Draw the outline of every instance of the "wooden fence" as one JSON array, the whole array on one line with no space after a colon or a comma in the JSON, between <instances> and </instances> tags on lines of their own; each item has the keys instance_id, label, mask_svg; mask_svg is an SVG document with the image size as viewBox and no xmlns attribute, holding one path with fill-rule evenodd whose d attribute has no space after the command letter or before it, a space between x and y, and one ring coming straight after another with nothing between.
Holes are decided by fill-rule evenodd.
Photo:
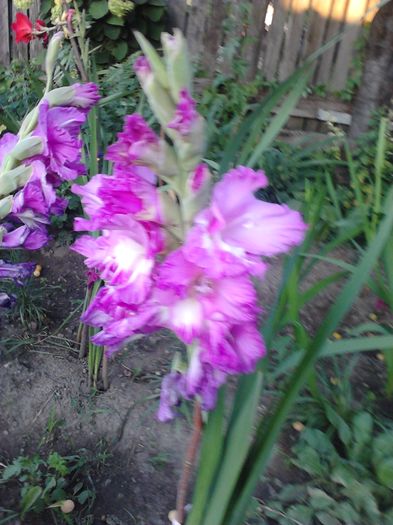
<instances>
[{"instance_id":1,"label":"wooden fence","mask_svg":"<svg viewBox=\"0 0 393 525\"><path fill-rule=\"evenodd\" d=\"M185 31L194 55L201 58L202 65L208 72L212 72L220 60L220 52L236 40L242 39L244 43L242 54L248 65L247 78L252 79L258 71L268 80L282 80L288 77L304 59L339 32L345 31L344 38L322 56L315 70L313 81L314 85L325 84L331 92L343 89L351 72L356 44L361 34L365 21L372 20L378 0L252 0L245 2L230 0L170 0L169 3L174 23Z\"/></svg>"},{"instance_id":2,"label":"wooden fence","mask_svg":"<svg viewBox=\"0 0 393 525\"><path fill-rule=\"evenodd\" d=\"M209 77L217 68L229 73L234 58L241 56L247 65L246 81L261 73L267 81L286 79L302 61L335 35L345 30L345 37L321 57L317 63L312 81L314 85L324 84L331 93L344 89L352 72L356 47L366 22L372 19L379 0L180 0L168 0L171 26L179 27L185 32L193 57L199 60ZM303 101L295 111L288 124L289 129L326 132L326 121L333 121L345 127L350 123L351 106L324 98ZM15 43L13 34L10 28L16 12L11 0L0 0L0 64L7 64L14 58L31 58L42 51L41 42L33 41L28 45ZM33 21L38 17L40 0L35 0L27 13Z\"/></svg>"},{"instance_id":3,"label":"wooden fence","mask_svg":"<svg viewBox=\"0 0 393 525\"><path fill-rule=\"evenodd\" d=\"M313 84L325 84L332 92L343 89L351 72L355 47L361 33L364 20L370 20L373 15L373 8L379 0L168 0L172 25L176 25L186 32L194 57L201 57L202 64L209 73L213 72L220 60L220 51L243 39L242 55L248 64L247 78L252 79L258 71L268 80L283 80L308 56L338 32L345 30L345 36L342 41L323 55L316 67L313 80ZM37 54L41 48L40 42L33 41L28 45L15 43L13 34L10 28L16 12L11 0L0 0L0 63L7 65L12 58L28 58ZM40 0L33 0L32 6L27 12L33 21L38 17ZM221 61L221 67L228 69L230 65L230 57L225 63L225 56Z\"/></svg>"}]
</instances>

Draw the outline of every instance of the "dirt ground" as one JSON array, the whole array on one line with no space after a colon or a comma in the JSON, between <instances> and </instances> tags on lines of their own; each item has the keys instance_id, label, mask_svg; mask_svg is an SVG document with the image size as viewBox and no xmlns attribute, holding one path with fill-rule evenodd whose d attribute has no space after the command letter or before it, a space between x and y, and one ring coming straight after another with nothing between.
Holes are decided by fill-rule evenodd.
<instances>
[{"instance_id":1,"label":"dirt ground","mask_svg":"<svg viewBox=\"0 0 393 525\"><path fill-rule=\"evenodd\" d=\"M112 359L109 368L110 390L93 395L88 387L86 362L79 359L72 342L76 335L78 315L62 325L84 295L85 274L82 259L64 246L53 246L33 257L43 266L41 282L45 287L44 294L47 313L46 326L26 329L7 319L2 319L0 359L0 462L6 463L16 456L36 452L40 444L43 450L55 450L63 454L83 453L97 455L105 452L106 460L99 467L92 481L97 495L93 510L94 524L123 525L163 525L168 523L167 514L175 505L176 485L189 428L187 414L168 424L160 424L155 419L161 379L170 365L174 349L179 343L168 333L158 333L131 345ZM328 306L334 302L341 284L332 286L306 310L304 320L305 326L311 333L326 313ZM369 321L369 314L374 311L375 297L365 290L345 321L345 327ZM361 381L376 389L383 381L381 363L371 354L363 357ZM260 290L263 304L271 304L278 286L281 269L277 260ZM332 272L332 265L319 264L308 279L309 284ZM24 338L27 343L10 352L10 343ZM283 467L279 459L272 465L276 476ZM335 254L347 260L352 259L349 251ZM57 421L52 430L48 433L48 421ZM45 525L41 520L25 522L34 525Z\"/></svg>"}]
</instances>

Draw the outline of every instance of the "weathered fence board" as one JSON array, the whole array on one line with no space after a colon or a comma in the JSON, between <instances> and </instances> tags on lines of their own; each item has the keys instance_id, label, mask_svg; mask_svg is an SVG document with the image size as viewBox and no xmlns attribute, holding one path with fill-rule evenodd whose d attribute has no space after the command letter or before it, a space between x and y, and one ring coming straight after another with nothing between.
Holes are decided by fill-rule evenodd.
<instances>
[{"instance_id":1,"label":"weathered fence board","mask_svg":"<svg viewBox=\"0 0 393 525\"><path fill-rule=\"evenodd\" d=\"M184 20L188 2L187 34L191 49L206 52L202 56L202 63L209 62L209 72L216 54L215 50L218 42L224 47L231 39L246 35L246 41L243 53L249 64L247 79L253 78L258 72L268 80L282 80L288 77L304 59L340 32L346 30L343 39L321 57L316 66L313 78L314 84L325 84L333 92L344 88L351 71L356 41L360 37L364 20L371 21L378 0L250 0L246 2L225 0L227 14L242 5L250 4L250 18L245 21L239 20L239 27L226 33L224 25L217 22L222 12L223 0L215 1L213 11L207 7L212 0L171 0L170 7L175 16L176 21ZM266 24L268 11L273 14L271 24ZM202 46L194 39L203 39ZM214 44L209 45L210 36ZM228 69L224 62L224 70Z\"/></svg>"}]
</instances>

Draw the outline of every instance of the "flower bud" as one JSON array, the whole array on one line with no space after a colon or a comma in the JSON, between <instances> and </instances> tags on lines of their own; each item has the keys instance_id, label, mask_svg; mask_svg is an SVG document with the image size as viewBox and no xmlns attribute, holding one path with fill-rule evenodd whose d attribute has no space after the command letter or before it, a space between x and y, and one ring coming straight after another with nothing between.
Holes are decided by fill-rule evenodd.
<instances>
[{"instance_id":1,"label":"flower bud","mask_svg":"<svg viewBox=\"0 0 393 525\"><path fill-rule=\"evenodd\" d=\"M142 50L149 62L152 70L157 80L164 89L169 87L168 75L164 64L162 60L154 48L146 38L139 32L135 31L134 33L135 37L139 44Z\"/></svg>"},{"instance_id":2,"label":"flower bud","mask_svg":"<svg viewBox=\"0 0 393 525\"><path fill-rule=\"evenodd\" d=\"M136 68L137 75L140 81L142 87L148 99L150 105L157 119L162 126L165 127L172 121L175 113L175 106L168 92L156 79L155 75L152 70L150 74L146 69L142 70ZM169 132L169 136L174 136L173 133Z\"/></svg>"},{"instance_id":3,"label":"flower bud","mask_svg":"<svg viewBox=\"0 0 393 525\"><path fill-rule=\"evenodd\" d=\"M193 171L199 163L200 163L205 151L206 141L206 132L204 120L199 116L194 125L191 133L186 137L182 136L182 140L176 140L177 153L183 167L188 172Z\"/></svg>"},{"instance_id":4,"label":"flower bud","mask_svg":"<svg viewBox=\"0 0 393 525\"><path fill-rule=\"evenodd\" d=\"M13 192L20 187L24 186L28 180L31 175L32 171L32 166L21 165L0 175L0 195L8 195Z\"/></svg>"},{"instance_id":5,"label":"flower bud","mask_svg":"<svg viewBox=\"0 0 393 525\"><path fill-rule=\"evenodd\" d=\"M192 77L191 64L186 41L182 33L179 29L175 29L173 36L167 33L162 33L161 38L167 69L170 92L175 101L178 102L180 98L180 92L185 89L191 94Z\"/></svg>"},{"instance_id":6,"label":"flower bud","mask_svg":"<svg viewBox=\"0 0 393 525\"><path fill-rule=\"evenodd\" d=\"M187 225L191 225L192 221L196 214L208 205L210 197L210 193L212 176L207 165L205 164L199 164L196 168L190 175L187 180L185 193L182 197L182 201L183 219L186 221Z\"/></svg>"},{"instance_id":7,"label":"flower bud","mask_svg":"<svg viewBox=\"0 0 393 525\"><path fill-rule=\"evenodd\" d=\"M45 64L45 69L47 77L46 92L49 91L52 81L55 67L59 51L64 38L64 34L61 30L52 37L49 43L46 55Z\"/></svg>"},{"instance_id":8,"label":"flower bud","mask_svg":"<svg viewBox=\"0 0 393 525\"><path fill-rule=\"evenodd\" d=\"M41 138L37 136L29 136L19 141L9 154L14 159L18 161L22 161L33 156L41 154L43 150L43 143Z\"/></svg>"},{"instance_id":9,"label":"flower bud","mask_svg":"<svg viewBox=\"0 0 393 525\"><path fill-rule=\"evenodd\" d=\"M13 198L12 196L8 196L0 200L0 219L2 219L7 216L10 212L12 208ZM7 232L2 230L4 230L4 229L0 227L2 231L0 231L0 241L1 241L3 234Z\"/></svg>"},{"instance_id":10,"label":"flower bud","mask_svg":"<svg viewBox=\"0 0 393 525\"><path fill-rule=\"evenodd\" d=\"M91 82L83 84L77 83L72 85L55 89L48 92L45 97L51 107L56 106L70 106L79 107L85 109L90 109L100 98L97 85Z\"/></svg>"}]
</instances>

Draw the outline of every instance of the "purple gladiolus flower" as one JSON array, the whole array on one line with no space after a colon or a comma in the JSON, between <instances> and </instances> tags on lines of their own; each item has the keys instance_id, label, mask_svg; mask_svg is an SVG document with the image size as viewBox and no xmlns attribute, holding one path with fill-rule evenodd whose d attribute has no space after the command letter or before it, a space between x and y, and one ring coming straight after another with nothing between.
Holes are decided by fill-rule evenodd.
<instances>
[{"instance_id":1,"label":"purple gladiolus flower","mask_svg":"<svg viewBox=\"0 0 393 525\"><path fill-rule=\"evenodd\" d=\"M146 57L142 55L135 60L133 68L138 77L143 78L152 73L151 65Z\"/></svg>"},{"instance_id":2,"label":"purple gladiolus flower","mask_svg":"<svg viewBox=\"0 0 393 525\"><path fill-rule=\"evenodd\" d=\"M91 219L76 218L75 227L77 231L85 230L92 231L105 228L108 221L115 215L132 215L135 220L142 221L162 222L157 188L149 182L140 178L133 170L122 173L115 177L102 175L96 175L84 186L72 185L72 191L80 196L86 213Z\"/></svg>"},{"instance_id":3,"label":"purple gladiolus flower","mask_svg":"<svg viewBox=\"0 0 393 525\"><path fill-rule=\"evenodd\" d=\"M151 274L154 264L154 253L150 244L148 234L141 224L135 221L132 217L117 215L112 218L111 223L100 237L82 236L74 244L72 248L86 257L86 265L90 268L96 268L102 279L112 286L116 286L124 302L131 304L142 302L146 297L151 284Z\"/></svg>"},{"instance_id":4,"label":"purple gladiolus flower","mask_svg":"<svg viewBox=\"0 0 393 525\"><path fill-rule=\"evenodd\" d=\"M76 83L71 86L74 92L74 95L70 105L79 107L85 109L89 110L97 103L100 98L98 86L95 83L89 82L84 84Z\"/></svg>"},{"instance_id":5,"label":"purple gladiolus flower","mask_svg":"<svg viewBox=\"0 0 393 525\"><path fill-rule=\"evenodd\" d=\"M18 136L11 133L5 133L0 139L0 167L4 160L6 155L11 151L18 141Z\"/></svg>"},{"instance_id":6,"label":"purple gladiolus flower","mask_svg":"<svg viewBox=\"0 0 393 525\"><path fill-rule=\"evenodd\" d=\"M188 135L192 130L194 124L200 117L196 109L196 103L185 88L180 93L180 100L177 106L175 116L173 120L168 124L168 127L174 129L184 136Z\"/></svg>"},{"instance_id":7,"label":"purple gladiolus flower","mask_svg":"<svg viewBox=\"0 0 393 525\"><path fill-rule=\"evenodd\" d=\"M14 228L8 224L6 225L2 224L3 228L6 227L7 231L3 236L0 242L0 247L9 248L24 248L30 250L35 250L40 248L46 244L49 240L48 234L44 226L40 226L34 229L24 225Z\"/></svg>"},{"instance_id":8,"label":"purple gladiolus flower","mask_svg":"<svg viewBox=\"0 0 393 525\"><path fill-rule=\"evenodd\" d=\"M49 184L46 178L46 169L43 163L39 161L32 161L33 170L32 174L23 189L16 194L13 201L12 213L26 225L34 228L40 224L49 224L51 215L61 215L64 211L67 205L67 199L58 198L51 184Z\"/></svg>"},{"instance_id":9,"label":"purple gladiolus flower","mask_svg":"<svg viewBox=\"0 0 393 525\"><path fill-rule=\"evenodd\" d=\"M70 180L74 179L85 171L84 166L80 163L82 142L78 138L82 124L86 121L86 112L77 108L69 107L56 107L50 108L48 101L44 100L39 107L39 120L38 125L33 134L40 137L43 141L44 149L42 156L48 163L49 170L61 179L66 180Z\"/></svg>"},{"instance_id":10,"label":"purple gladiolus flower","mask_svg":"<svg viewBox=\"0 0 393 525\"><path fill-rule=\"evenodd\" d=\"M187 258L205 269L208 274L217 277L225 275L237 275L247 272L258 275L265 267L260 260L260 256L273 256L287 251L302 242L307 228L298 212L292 210L286 206L263 202L254 197L254 192L261 187L266 187L269 182L262 171L256 172L250 168L240 167L229 171L214 188L210 207L202 211L195 219L195 225L190 231L184 249Z\"/></svg>"},{"instance_id":11,"label":"purple gladiolus flower","mask_svg":"<svg viewBox=\"0 0 393 525\"><path fill-rule=\"evenodd\" d=\"M114 162L115 169L128 169L138 163L143 159L153 163L157 161L160 154L159 138L148 125L141 115L136 114L126 117L124 126L122 132L118 134L118 138L117 142L110 146L107 151L106 159Z\"/></svg>"},{"instance_id":12,"label":"purple gladiolus flower","mask_svg":"<svg viewBox=\"0 0 393 525\"><path fill-rule=\"evenodd\" d=\"M0 279L10 279L15 281L16 283L21 284L32 275L36 264L31 262L19 263L14 264L5 262L4 260L0 260Z\"/></svg>"}]
</instances>

